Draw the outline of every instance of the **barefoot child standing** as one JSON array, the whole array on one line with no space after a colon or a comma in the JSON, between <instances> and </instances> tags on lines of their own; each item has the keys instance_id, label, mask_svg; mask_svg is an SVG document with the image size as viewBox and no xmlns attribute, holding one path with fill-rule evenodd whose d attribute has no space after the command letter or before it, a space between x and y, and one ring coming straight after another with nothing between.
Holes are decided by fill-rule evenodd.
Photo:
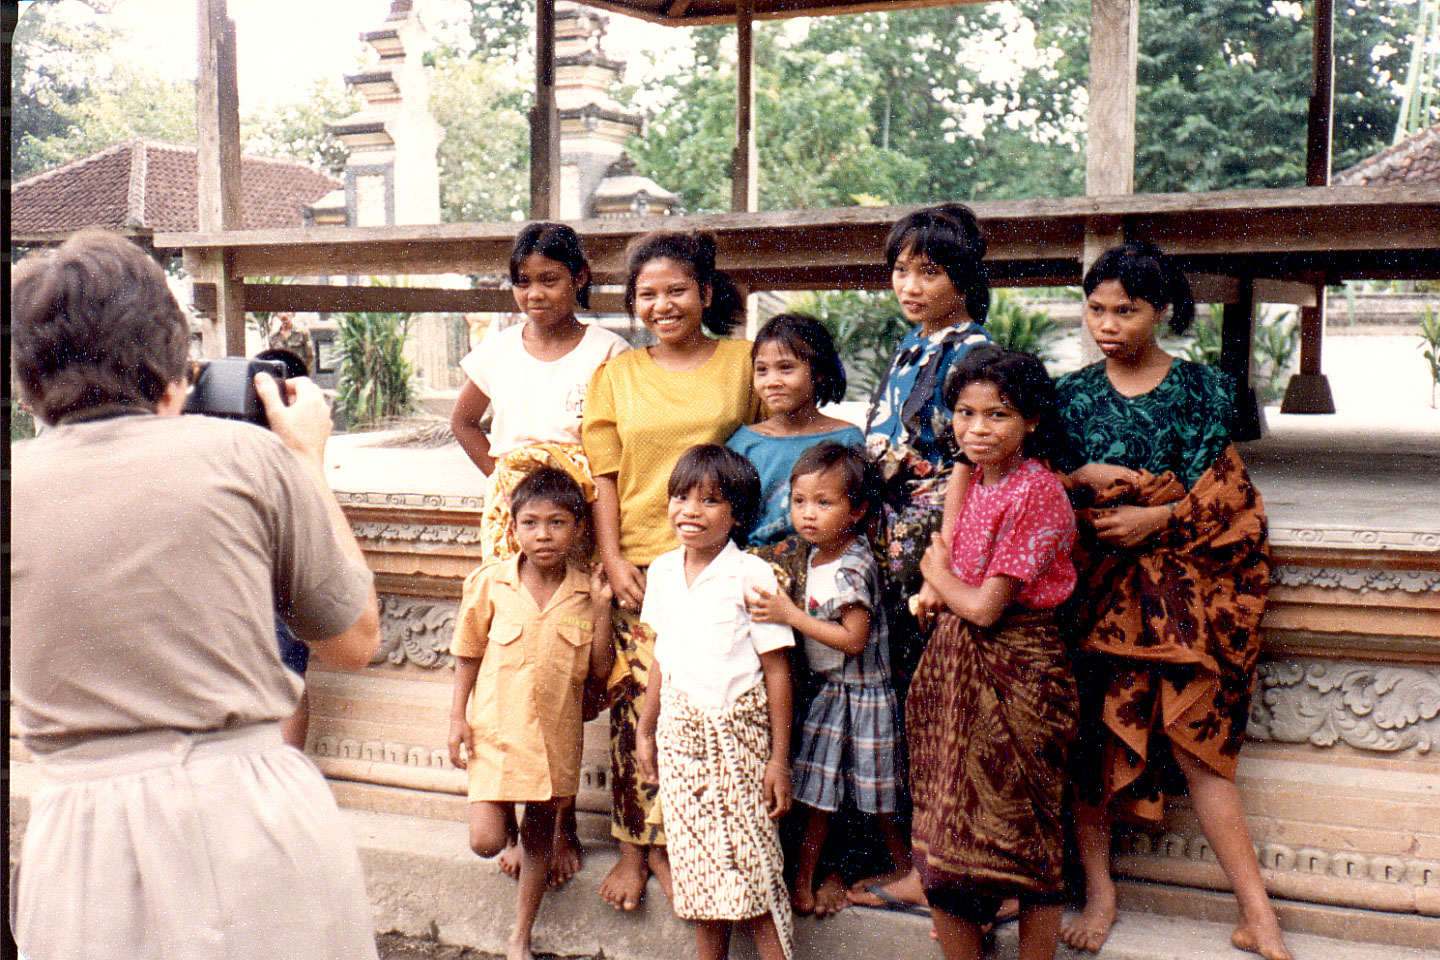
<instances>
[{"instance_id":1,"label":"barefoot child standing","mask_svg":"<svg viewBox=\"0 0 1440 960\"><path fill-rule=\"evenodd\" d=\"M526 805L519 829L521 857L516 917L508 948L509 960L531 960L531 929L550 878L557 809L577 792L582 743L581 702L586 676L604 680L614 663L610 634L610 589L599 572L591 579L568 562L587 508L580 487L561 470L545 467L520 480L510 497L520 555L479 568L466 579L451 650L457 664L448 743L452 763L469 771L470 846L479 856L494 856L507 845L515 802Z\"/></svg>"},{"instance_id":2,"label":"barefoot child standing","mask_svg":"<svg viewBox=\"0 0 1440 960\"><path fill-rule=\"evenodd\" d=\"M795 773L795 799L806 807L806 825L798 863L794 904L802 914L817 910L816 870L833 815L848 795L862 814L873 818L896 871L904 873L910 866L909 850L894 821L904 774L899 747L898 708L888 674L889 648L879 569L862 529L878 501L878 485L866 460L856 449L832 442L809 448L796 462L790 477L790 503L794 526L810 548L805 581L805 609L800 608L782 591L760 593L750 604L751 617L763 623L780 623L801 633L808 665L823 681L810 705L801 733Z\"/></svg>"},{"instance_id":3,"label":"barefoot child standing","mask_svg":"<svg viewBox=\"0 0 1440 960\"><path fill-rule=\"evenodd\" d=\"M657 558L649 569L641 619L656 631L654 658L637 733L637 759L642 777L659 785L659 800L667 832L676 915L696 922L697 955L704 960L724 960L736 922L752 935L761 960L789 960L792 925L777 824L792 803L789 758L791 694L787 649L795 642L788 627L754 621L746 611L747 598L779 590L768 563L739 549L758 513L761 482L753 466L742 456L716 443L692 447L681 457L668 481L668 517L681 546Z\"/></svg>"}]
</instances>

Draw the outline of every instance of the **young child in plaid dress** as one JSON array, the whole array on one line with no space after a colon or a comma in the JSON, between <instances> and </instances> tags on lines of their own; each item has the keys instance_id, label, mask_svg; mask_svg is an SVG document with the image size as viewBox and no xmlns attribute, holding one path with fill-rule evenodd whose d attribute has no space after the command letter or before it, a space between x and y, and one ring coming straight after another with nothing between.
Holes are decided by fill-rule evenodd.
<instances>
[{"instance_id":1,"label":"young child in plaid dress","mask_svg":"<svg viewBox=\"0 0 1440 960\"><path fill-rule=\"evenodd\" d=\"M814 446L799 458L791 473L791 510L795 529L810 548L803 611L783 591L761 595L750 604L753 619L786 624L801 633L809 668L823 680L804 721L794 771L794 799L808 809L792 903L804 914L816 909L815 873L832 817L848 794L861 813L874 816L896 871L909 870L909 853L894 820L903 768L899 750L898 710L889 675L889 641L878 566L862 530L877 500L872 469L859 451L835 442Z\"/></svg>"}]
</instances>

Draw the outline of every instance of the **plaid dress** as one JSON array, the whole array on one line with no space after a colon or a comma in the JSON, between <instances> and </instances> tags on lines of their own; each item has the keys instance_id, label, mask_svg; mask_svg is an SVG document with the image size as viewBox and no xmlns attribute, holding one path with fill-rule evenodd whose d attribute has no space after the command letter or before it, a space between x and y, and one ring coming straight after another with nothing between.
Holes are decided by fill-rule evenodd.
<instances>
[{"instance_id":1,"label":"plaid dress","mask_svg":"<svg viewBox=\"0 0 1440 960\"><path fill-rule=\"evenodd\" d=\"M855 538L839 558L833 596L817 603L813 583L816 570L812 566L807 581L807 612L819 619L839 622L842 610L857 603L871 614L871 638L859 656L846 656L840 666L821 672L822 683L810 705L802 730L794 771L794 799L812 808L834 812L848 794L860 811L870 814L896 812L904 762L899 747L898 707L888 673L889 641L879 568L864 538Z\"/></svg>"}]
</instances>

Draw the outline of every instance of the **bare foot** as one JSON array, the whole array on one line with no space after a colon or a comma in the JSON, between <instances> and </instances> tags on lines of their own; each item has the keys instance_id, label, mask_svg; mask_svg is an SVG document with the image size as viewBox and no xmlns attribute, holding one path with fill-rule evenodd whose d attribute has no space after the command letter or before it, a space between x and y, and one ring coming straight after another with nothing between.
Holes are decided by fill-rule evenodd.
<instances>
[{"instance_id":1,"label":"bare foot","mask_svg":"<svg viewBox=\"0 0 1440 960\"><path fill-rule=\"evenodd\" d=\"M901 870L893 870L884 874L864 878L851 885L849 889L858 894L863 894L868 887L875 885L887 886L907 877L913 874L918 879L918 873L911 868Z\"/></svg>"},{"instance_id":2,"label":"bare foot","mask_svg":"<svg viewBox=\"0 0 1440 960\"><path fill-rule=\"evenodd\" d=\"M887 904L883 898L866 888L875 885L875 881L862 881L851 887L848 893L848 899L853 904L872 907L893 907L893 902L898 901L921 907L928 906L918 871L912 870L891 881L879 883L880 889L891 898L891 902Z\"/></svg>"},{"instance_id":3,"label":"bare foot","mask_svg":"<svg viewBox=\"0 0 1440 960\"><path fill-rule=\"evenodd\" d=\"M523 941L515 939L513 935L507 944L506 960L535 960L528 937Z\"/></svg>"},{"instance_id":4,"label":"bare foot","mask_svg":"<svg viewBox=\"0 0 1440 960\"><path fill-rule=\"evenodd\" d=\"M1018 919L1020 912L1020 904L1018 899L1011 897L1003 901L993 921L993 925L998 926Z\"/></svg>"},{"instance_id":5,"label":"bare foot","mask_svg":"<svg viewBox=\"0 0 1440 960\"><path fill-rule=\"evenodd\" d=\"M643 848L623 841L620 845L620 858L601 884L600 896L618 910L634 911L641 901L650 872Z\"/></svg>"},{"instance_id":6,"label":"bare foot","mask_svg":"<svg viewBox=\"0 0 1440 960\"><path fill-rule=\"evenodd\" d=\"M1242 921L1232 934L1231 942L1237 949L1258 954L1266 960L1293 960L1292 954L1289 952L1277 923L1266 924L1270 929L1263 929L1260 925Z\"/></svg>"},{"instance_id":7,"label":"bare foot","mask_svg":"<svg viewBox=\"0 0 1440 960\"><path fill-rule=\"evenodd\" d=\"M557 820L552 865L548 882L551 889L561 887L579 871L583 862L583 850L574 834Z\"/></svg>"},{"instance_id":8,"label":"bare foot","mask_svg":"<svg viewBox=\"0 0 1440 960\"><path fill-rule=\"evenodd\" d=\"M816 911L816 894L805 885L797 885L791 896L792 907L796 914L806 915Z\"/></svg>"},{"instance_id":9,"label":"bare foot","mask_svg":"<svg viewBox=\"0 0 1440 960\"><path fill-rule=\"evenodd\" d=\"M1111 928L1118 919L1113 889L1108 892L1097 889L1089 895L1082 913L1064 922L1061 928L1061 939L1073 949L1094 952L1099 950L1108 937Z\"/></svg>"},{"instance_id":10,"label":"bare foot","mask_svg":"<svg viewBox=\"0 0 1440 960\"><path fill-rule=\"evenodd\" d=\"M519 877L522 855L521 850L518 842L511 839L497 857L496 861L501 871L508 877L517 881Z\"/></svg>"},{"instance_id":11,"label":"bare foot","mask_svg":"<svg viewBox=\"0 0 1440 960\"><path fill-rule=\"evenodd\" d=\"M667 899L673 899L671 870L668 858L668 853L665 847L661 845L652 845L648 848L647 863L648 869L658 880Z\"/></svg>"},{"instance_id":12,"label":"bare foot","mask_svg":"<svg viewBox=\"0 0 1440 960\"><path fill-rule=\"evenodd\" d=\"M817 916L829 916L837 914L849 906L849 900L846 889L840 876L833 873L825 877L814 895L814 911Z\"/></svg>"}]
</instances>

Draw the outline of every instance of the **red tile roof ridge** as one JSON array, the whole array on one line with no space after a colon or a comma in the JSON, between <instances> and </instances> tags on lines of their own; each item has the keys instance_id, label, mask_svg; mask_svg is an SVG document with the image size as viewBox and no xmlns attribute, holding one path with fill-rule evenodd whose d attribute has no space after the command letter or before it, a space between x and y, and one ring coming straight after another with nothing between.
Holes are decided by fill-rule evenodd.
<instances>
[{"instance_id":1,"label":"red tile roof ridge","mask_svg":"<svg viewBox=\"0 0 1440 960\"><path fill-rule=\"evenodd\" d=\"M1386 171L1412 166L1417 158L1430 153L1433 161L1440 162L1440 122L1421 130L1346 169L1335 174L1332 181L1337 185L1363 185L1385 179ZM1407 179L1400 182L1412 182Z\"/></svg>"},{"instance_id":2,"label":"red tile roof ridge","mask_svg":"<svg viewBox=\"0 0 1440 960\"><path fill-rule=\"evenodd\" d=\"M151 150L166 150L174 153L194 155L198 153L197 145L143 138L137 138L116 144L93 153L74 159L23 178L14 183L31 183L63 173L121 152L134 151L142 147L144 152ZM255 162L300 168L333 181L336 188L343 187L343 181L326 171L317 169L298 159L250 153L242 153L242 162ZM143 175L138 186L144 186ZM137 185L132 178L132 189ZM132 165L135 159L132 155Z\"/></svg>"}]
</instances>

